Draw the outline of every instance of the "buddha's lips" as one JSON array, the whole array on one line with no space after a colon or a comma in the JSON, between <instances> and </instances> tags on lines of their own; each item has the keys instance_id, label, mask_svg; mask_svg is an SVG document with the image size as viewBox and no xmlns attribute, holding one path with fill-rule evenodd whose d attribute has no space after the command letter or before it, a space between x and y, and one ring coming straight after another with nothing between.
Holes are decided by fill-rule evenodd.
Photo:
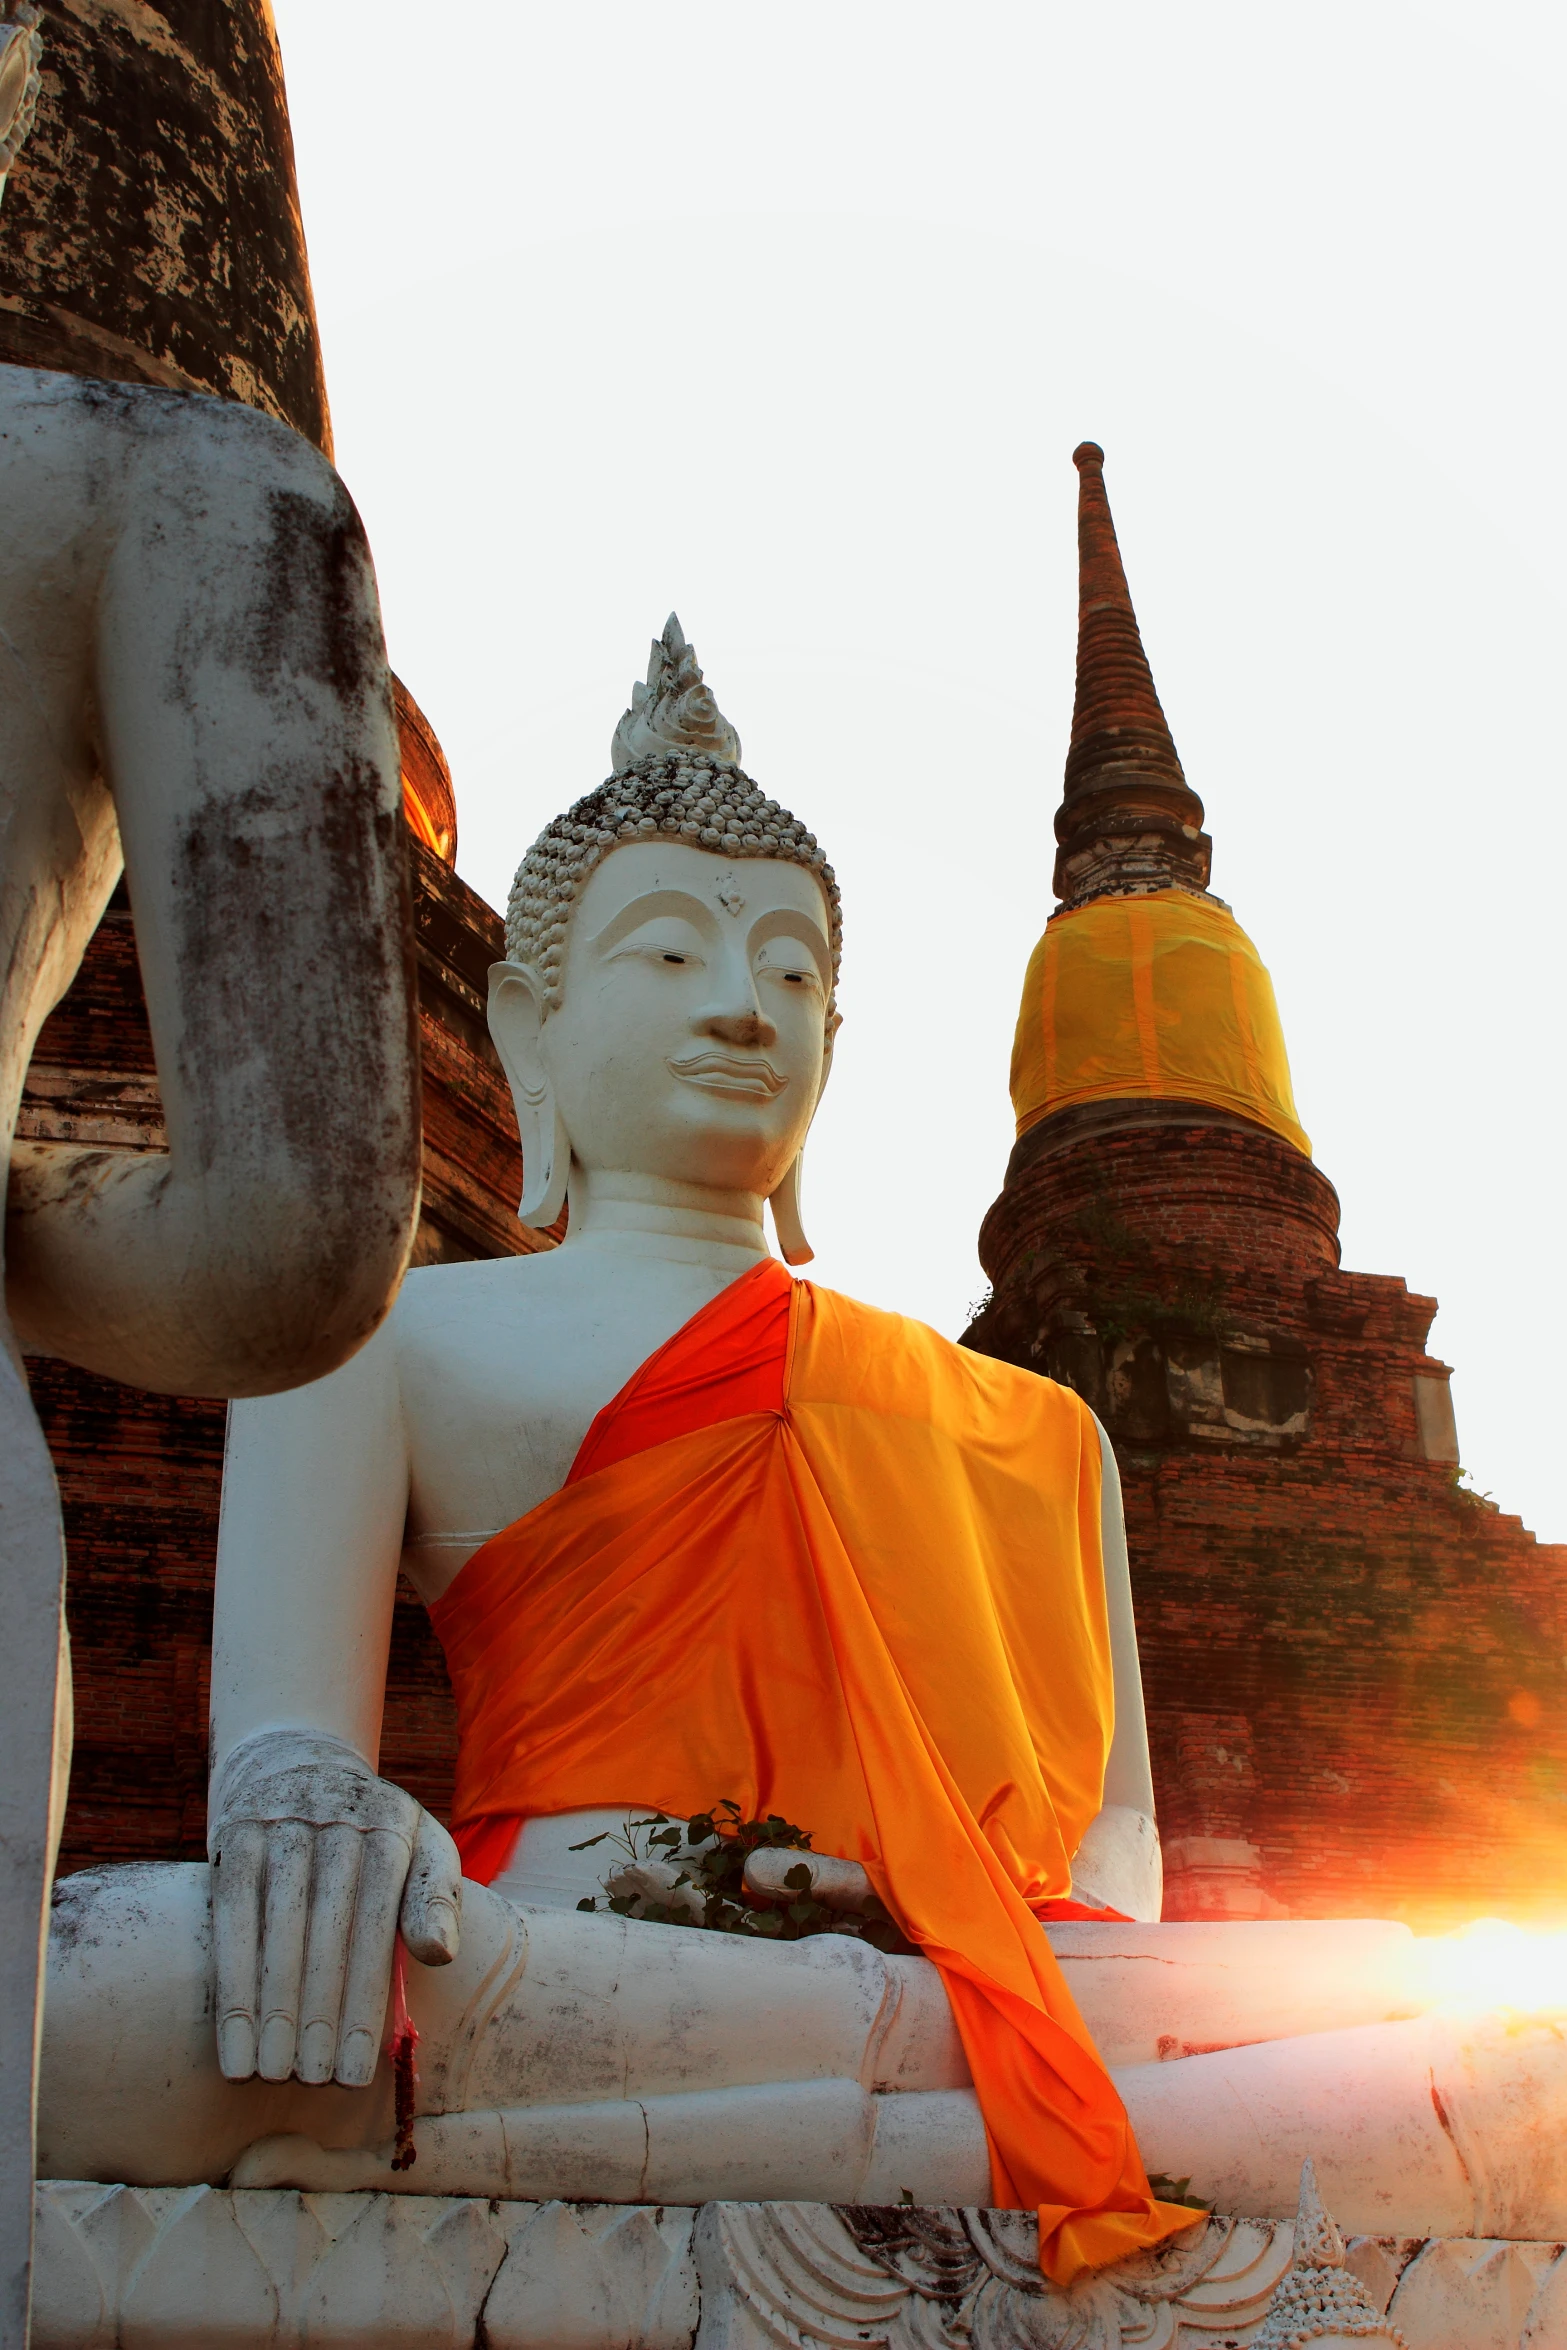
<instances>
[{"instance_id":1,"label":"buddha's lips","mask_svg":"<svg viewBox=\"0 0 1567 2350\"><path fill-rule=\"evenodd\" d=\"M789 1082L764 1057L708 1051L677 1060L671 1058L667 1064L673 1073L685 1080L721 1092L761 1099L774 1099Z\"/></svg>"}]
</instances>

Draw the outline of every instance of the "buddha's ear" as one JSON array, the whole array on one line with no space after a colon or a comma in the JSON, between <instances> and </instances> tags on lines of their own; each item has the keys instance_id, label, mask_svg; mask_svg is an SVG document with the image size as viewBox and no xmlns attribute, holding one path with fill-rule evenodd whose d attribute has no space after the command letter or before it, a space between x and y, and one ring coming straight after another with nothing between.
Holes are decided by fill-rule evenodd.
<instances>
[{"instance_id":1,"label":"buddha's ear","mask_svg":"<svg viewBox=\"0 0 1567 2350\"><path fill-rule=\"evenodd\" d=\"M792 1266L812 1262L815 1253L804 1230L801 1203L803 1144L770 1198L775 1232L784 1261ZM834 1044L842 1017L834 1012L827 1025L822 1071L817 1096L818 1106L831 1069Z\"/></svg>"},{"instance_id":2,"label":"buddha's ear","mask_svg":"<svg viewBox=\"0 0 1567 2350\"><path fill-rule=\"evenodd\" d=\"M520 1222L542 1232L556 1222L565 1204L571 1156L570 1141L557 1106L540 1042L546 1010L544 984L533 967L503 960L489 967L488 1025L512 1092L522 1145L524 1189L517 1213Z\"/></svg>"},{"instance_id":3,"label":"buddha's ear","mask_svg":"<svg viewBox=\"0 0 1567 2350\"><path fill-rule=\"evenodd\" d=\"M801 1213L800 1196L803 1149L791 1162L778 1186L770 1197L775 1232L784 1261L791 1266L810 1263L815 1253L805 1233Z\"/></svg>"}]
</instances>

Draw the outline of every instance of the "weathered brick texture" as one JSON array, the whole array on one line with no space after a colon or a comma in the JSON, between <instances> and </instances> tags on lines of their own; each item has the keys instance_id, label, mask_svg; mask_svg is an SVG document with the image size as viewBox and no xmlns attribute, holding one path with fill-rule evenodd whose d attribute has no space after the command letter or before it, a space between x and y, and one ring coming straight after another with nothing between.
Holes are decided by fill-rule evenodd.
<instances>
[{"instance_id":1,"label":"weathered brick texture","mask_svg":"<svg viewBox=\"0 0 1567 2350\"><path fill-rule=\"evenodd\" d=\"M995 1289L966 1342L1072 1383L1107 1422L1122 1472L1161 1825L1170 1867L1168 1915L1385 1915L1440 1927L1483 1913L1567 1920L1567 1547L1545 1545L1459 1484L1445 1367L1424 1351L1435 1304L1394 1279L1339 1270L1336 1194L1290 1144L1225 1114L1149 1100L1060 1113L1022 1138L980 1242Z\"/></svg>"}]
</instances>

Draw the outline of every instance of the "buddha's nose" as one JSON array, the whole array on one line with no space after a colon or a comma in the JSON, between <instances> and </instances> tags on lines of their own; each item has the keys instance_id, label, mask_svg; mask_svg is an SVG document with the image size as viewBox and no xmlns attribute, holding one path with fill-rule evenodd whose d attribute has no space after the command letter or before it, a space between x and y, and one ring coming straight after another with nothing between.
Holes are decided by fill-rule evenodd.
<instances>
[{"instance_id":1,"label":"buddha's nose","mask_svg":"<svg viewBox=\"0 0 1567 2350\"><path fill-rule=\"evenodd\" d=\"M758 1008L753 1007L747 1010L728 1014L711 1014L702 1024L705 1031L716 1038L739 1047L763 1048L775 1041L777 1032L773 1023L766 1019Z\"/></svg>"}]
</instances>

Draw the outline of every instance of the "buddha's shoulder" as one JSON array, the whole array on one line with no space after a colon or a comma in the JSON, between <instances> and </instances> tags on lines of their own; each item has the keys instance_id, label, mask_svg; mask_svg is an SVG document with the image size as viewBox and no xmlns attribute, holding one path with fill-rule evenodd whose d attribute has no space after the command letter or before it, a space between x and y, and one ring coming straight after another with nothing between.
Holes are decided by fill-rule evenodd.
<instances>
[{"instance_id":1,"label":"buddha's shoulder","mask_svg":"<svg viewBox=\"0 0 1567 2350\"><path fill-rule=\"evenodd\" d=\"M443 1262L414 1267L406 1274L384 1331L395 1350L402 1351L435 1333L499 1313L523 1317L560 1287L559 1268L551 1264L554 1250L492 1258Z\"/></svg>"},{"instance_id":2,"label":"buddha's shoulder","mask_svg":"<svg viewBox=\"0 0 1567 2350\"><path fill-rule=\"evenodd\" d=\"M1084 1409L1074 1392L1042 1374L980 1352L950 1338L918 1318L812 1284L817 1310L812 1317L823 1353L838 1355L844 1367L874 1386L888 1380L933 1382L1005 1405L1060 1398L1058 1408L1073 1416Z\"/></svg>"}]
</instances>

